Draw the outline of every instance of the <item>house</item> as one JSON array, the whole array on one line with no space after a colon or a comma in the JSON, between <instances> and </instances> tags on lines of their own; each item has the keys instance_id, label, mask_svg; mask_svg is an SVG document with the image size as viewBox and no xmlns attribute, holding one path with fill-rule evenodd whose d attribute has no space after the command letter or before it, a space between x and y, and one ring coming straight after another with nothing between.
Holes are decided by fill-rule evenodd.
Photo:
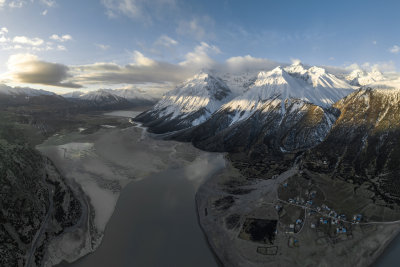
<instances>
[{"instance_id":1,"label":"house","mask_svg":"<svg viewBox=\"0 0 400 267\"><path fill-rule=\"evenodd\" d=\"M347 233L347 229L344 227L340 227L336 228L336 233L339 234L343 233Z\"/></svg>"},{"instance_id":2,"label":"house","mask_svg":"<svg viewBox=\"0 0 400 267\"><path fill-rule=\"evenodd\" d=\"M353 216L353 221L359 223L361 221L362 217L362 215L361 214L357 214Z\"/></svg>"},{"instance_id":3,"label":"house","mask_svg":"<svg viewBox=\"0 0 400 267\"><path fill-rule=\"evenodd\" d=\"M320 219L320 223L323 224L328 224L328 219L323 218L322 216Z\"/></svg>"}]
</instances>

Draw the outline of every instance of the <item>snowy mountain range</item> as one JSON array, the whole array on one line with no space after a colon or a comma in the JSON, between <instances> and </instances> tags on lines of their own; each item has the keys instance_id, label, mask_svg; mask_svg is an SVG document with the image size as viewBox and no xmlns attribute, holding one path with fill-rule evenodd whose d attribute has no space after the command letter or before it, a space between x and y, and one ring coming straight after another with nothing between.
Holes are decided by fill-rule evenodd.
<instances>
[{"instance_id":1,"label":"snowy mountain range","mask_svg":"<svg viewBox=\"0 0 400 267\"><path fill-rule=\"evenodd\" d=\"M51 92L43 90L39 90L30 88L16 87L12 87L2 84L0 84L0 95L11 96L31 96L50 95L56 95L52 92Z\"/></svg>"},{"instance_id":2,"label":"snowy mountain range","mask_svg":"<svg viewBox=\"0 0 400 267\"><path fill-rule=\"evenodd\" d=\"M400 88L400 80L389 80L376 70L371 72L359 71L354 71L346 78L341 79L319 67L308 67L298 63L285 67L277 67L272 70L238 75L228 74L207 73L203 72L184 82L174 90L169 92L151 109L134 118L145 125L151 133L168 133L168 138L183 141L188 141L200 148L211 151L237 152L242 151L262 151L262 155L269 151L276 153L294 152L314 147L324 141L332 132L342 114L351 114L340 103L347 100L352 96L357 96L357 92L368 90L387 90L387 88ZM385 107L374 107L377 111L386 116ZM388 95L396 94L400 89L393 89ZM368 101L361 97L357 97L357 102ZM358 85L367 83L370 89ZM356 111L363 112L359 106ZM392 105L397 105L397 99ZM352 121L351 116L347 120Z\"/></svg>"},{"instance_id":3,"label":"snowy mountain range","mask_svg":"<svg viewBox=\"0 0 400 267\"><path fill-rule=\"evenodd\" d=\"M316 67L306 69L300 64L295 64L285 68L278 67L268 72L260 72L254 82L244 94L240 95L224 105L221 108L218 112L225 112L231 114L230 119L232 124L238 121L249 118L255 111L261 108L266 101L274 99L280 101L282 110L284 110L284 104L285 100L295 99L300 100L317 105L324 108L328 107L354 90L352 86L330 74L326 73L324 69Z\"/></svg>"},{"instance_id":4,"label":"snowy mountain range","mask_svg":"<svg viewBox=\"0 0 400 267\"><path fill-rule=\"evenodd\" d=\"M225 128L246 120L253 116L257 111L266 114L271 110L278 112L283 116L289 112L297 112L306 106L313 105L322 110L328 109L334 103L354 91L354 87L321 68L315 67L306 68L299 63L286 67L277 67L270 71L262 71L256 74L229 75L223 74L220 78L203 72L186 81L168 93L150 110L140 115L136 119L143 122L149 126L151 131L158 133L163 133L197 126L203 123L209 124L213 121L218 121L219 128ZM232 91L229 86L235 87Z\"/></svg>"},{"instance_id":5,"label":"snowy mountain range","mask_svg":"<svg viewBox=\"0 0 400 267\"><path fill-rule=\"evenodd\" d=\"M91 91L87 92L77 91L70 92L62 95L63 97L71 99L85 100L90 101L97 103L117 103L123 101L142 101L155 102L157 99L141 91L133 89L98 89L100 90Z\"/></svg>"}]
</instances>

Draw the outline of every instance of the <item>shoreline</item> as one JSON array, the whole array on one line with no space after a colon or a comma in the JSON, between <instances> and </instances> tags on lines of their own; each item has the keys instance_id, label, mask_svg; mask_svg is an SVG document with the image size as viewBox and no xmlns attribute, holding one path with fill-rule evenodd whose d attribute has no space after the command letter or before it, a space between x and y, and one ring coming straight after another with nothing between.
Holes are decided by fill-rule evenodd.
<instances>
[{"instance_id":1,"label":"shoreline","mask_svg":"<svg viewBox=\"0 0 400 267\"><path fill-rule=\"evenodd\" d=\"M379 267L376 265L380 263L378 262L381 261L385 255L385 254L390 247L395 240L399 238L400 240L400 224L399 222L399 227L397 231L397 234L392 236L391 238L387 239L386 243L382 246L381 247L379 253L378 251L378 256L370 265L370 266L375 267Z\"/></svg>"}]
</instances>

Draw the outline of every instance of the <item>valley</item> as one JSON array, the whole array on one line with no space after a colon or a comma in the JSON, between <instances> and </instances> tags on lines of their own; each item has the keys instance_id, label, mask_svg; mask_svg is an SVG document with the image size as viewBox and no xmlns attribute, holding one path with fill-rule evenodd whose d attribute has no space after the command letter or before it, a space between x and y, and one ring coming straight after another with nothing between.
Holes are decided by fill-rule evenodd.
<instances>
[{"instance_id":1,"label":"valley","mask_svg":"<svg viewBox=\"0 0 400 267\"><path fill-rule=\"evenodd\" d=\"M39 192L39 202L35 204L41 211L40 219L24 227L32 230L27 241L21 241L9 227L3 231L19 243L19 256L9 254L8 260L15 258L29 266L96 266L100 264L117 262L120 266L137 265L157 265L168 262L184 266L188 261L193 266L214 265L215 260L207 245L211 247L219 262L225 266L315 266L322 265L364 266L374 263L400 229L400 206L395 178L398 172L398 106L400 95L396 89L355 88L320 68L295 64L241 79L243 90L228 88L232 81L203 72L184 82L153 106L139 106L106 90L100 90L91 95L72 94L66 98L42 93L28 97L12 97L1 113L3 119L0 133L6 145L29 146L32 151L39 150L50 167L40 167L48 171L44 183L37 181L32 194ZM161 243L143 242L143 234ZM163 226L148 225L148 220L160 222ZM151 253L159 255L158 260L149 261ZM138 252L128 253L124 246ZM118 110L119 106L131 109ZM171 246L179 249L162 249Z\"/></svg>"},{"instance_id":2,"label":"valley","mask_svg":"<svg viewBox=\"0 0 400 267\"><path fill-rule=\"evenodd\" d=\"M69 0L0 0L0 267L339 267L399 267L400 251L400 38L398 34L400 1L286 1L106 0L87 1Z\"/></svg>"}]
</instances>

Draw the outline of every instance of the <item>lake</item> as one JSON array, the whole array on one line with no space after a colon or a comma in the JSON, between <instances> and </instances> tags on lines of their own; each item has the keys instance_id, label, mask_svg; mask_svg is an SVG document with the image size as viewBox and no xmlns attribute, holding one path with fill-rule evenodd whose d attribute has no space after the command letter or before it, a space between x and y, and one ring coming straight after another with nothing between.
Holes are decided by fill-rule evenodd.
<instances>
[{"instance_id":1,"label":"lake","mask_svg":"<svg viewBox=\"0 0 400 267\"><path fill-rule=\"evenodd\" d=\"M202 152L189 144L170 141L156 140L144 134L145 130L139 127L131 127L126 129L103 129L93 134L85 135L78 132L51 138L39 147L44 154L51 158L57 167L65 177L81 185L90 202L90 206L96 213L93 226L105 234L101 243L94 252L85 256L70 264L63 263L58 266L85 267L113 266L117 267L152 266L219 266L198 223L195 201L195 195L199 186L207 179L226 168L223 154ZM104 114L110 116L133 117L137 112L120 111ZM70 237L68 243L54 243L54 247L59 246L78 247ZM77 255L86 250L71 248ZM80 244L85 243L80 239Z\"/></svg>"}]
</instances>

